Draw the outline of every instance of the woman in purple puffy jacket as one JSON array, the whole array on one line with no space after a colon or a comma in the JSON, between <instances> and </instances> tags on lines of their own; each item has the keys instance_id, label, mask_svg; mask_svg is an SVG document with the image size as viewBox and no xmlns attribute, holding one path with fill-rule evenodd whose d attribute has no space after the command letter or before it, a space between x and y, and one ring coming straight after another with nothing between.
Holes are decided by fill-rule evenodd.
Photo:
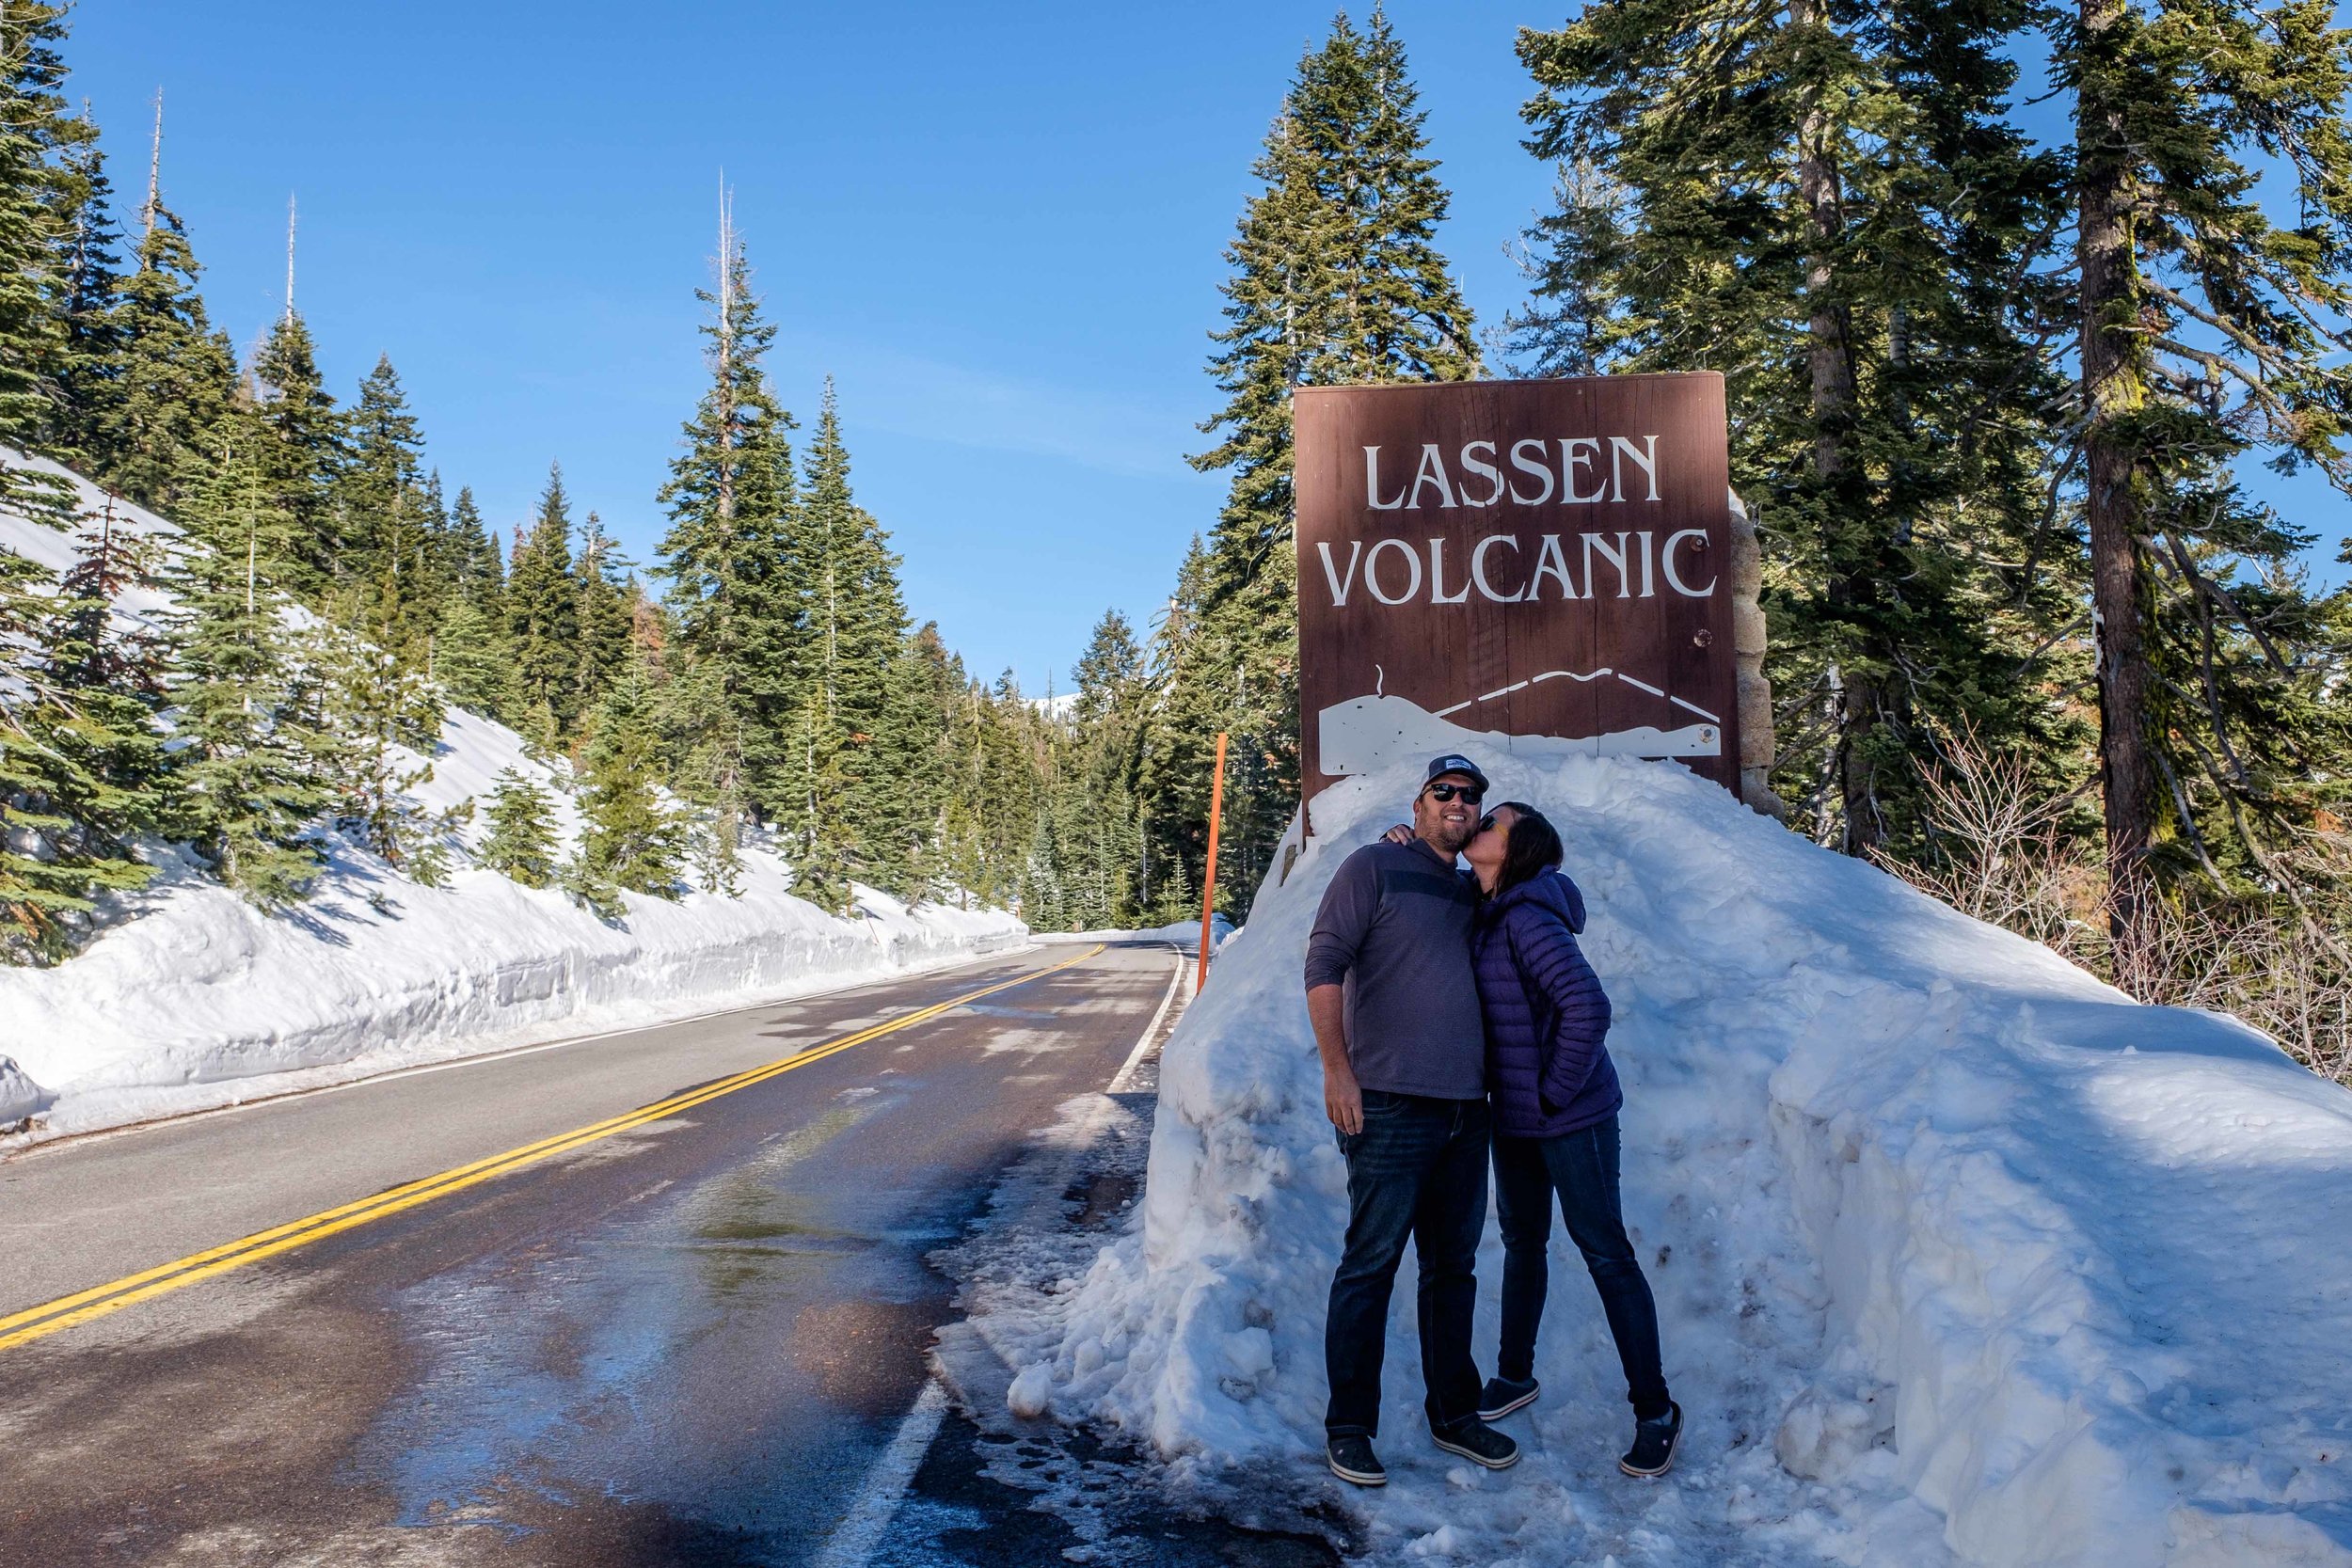
<instances>
[{"instance_id":1,"label":"woman in purple puffy jacket","mask_svg":"<svg viewBox=\"0 0 2352 1568\"><path fill-rule=\"evenodd\" d=\"M1575 940L1585 922L1578 887L1562 872L1563 844L1552 825L1530 805L1508 801L1493 808L1464 852L1485 895L1472 931L1471 953L1485 1018L1497 1213L1505 1247L1498 1375L1487 1383L1477 1415L1489 1422L1527 1406L1538 1397L1533 1355L1548 1287L1547 1250L1555 1195L1568 1233L1587 1264L1618 1348L1636 1420L1635 1442L1619 1463L1629 1475L1656 1476L1670 1467L1683 1422L1663 1378L1655 1303L1622 1221L1619 1190L1619 1083L1605 1044L1611 1004Z\"/></svg>"}]
</instances>

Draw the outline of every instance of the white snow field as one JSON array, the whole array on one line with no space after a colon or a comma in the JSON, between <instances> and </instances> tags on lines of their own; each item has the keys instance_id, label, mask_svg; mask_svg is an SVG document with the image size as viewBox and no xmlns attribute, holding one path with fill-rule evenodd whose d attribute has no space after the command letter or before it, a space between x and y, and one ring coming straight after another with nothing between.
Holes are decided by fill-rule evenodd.
<instances>
[{"instance_id":1,"label":"white snow field","mask_svg":"<svg viewBox=\"0 0 2352 1568\"><path fill-rule=\"evenodd\" d=\"M1509 1565L1789 1563L2094 1565L2352 1564L2352 1099L2230 1018L2140 1006L2036 945L1966 918L1865 864L1814 847L1677 767L1591 758L1536 767L1502 759L1489 800L1531 800L1554 816L1593 913L1585 946L1617 1010L1609 1043L1626 1085L1624 1178L1628 1217L1660 1303L1668 1374L1691 1424L1673 1475L1640 1482L1615 1471L1631 1422L1614 1354L1584 1269L1556 1227L1537 1405L1503 1424L1527 1449L1516 1470L1482 1472L1434 1449L1422 1415L1409 1258L1392 1308L1380 1449L1392 1484L1371 1494L1342 1486L1321 1469L1325 1300L1344 1222L1344 1170L1327 1123L1298 976L1313 910L1339 859L1401 816L1420 777L1410 767L1341 783L1314 803L1321 833L1280 888L1267 888L1165 1050L1146 1193L1130 1230L1082 1273L983 1329L1015 1368L1014 1408L1110 1423L1163 1455L1177 1484L1341 1508L1375 1560ZM1480 1366L1491 1372L1501 1257L1491 1227L1481 1259Z\"/></svg>"},{"instance_id":2,"label":"white snow field","mask_svg":"<svg viewBox=\"0 0 2352 1568\"><path fill-rule=\"evenodd\" d=\"M627 916L609 925L559 891L525 889L497 872L458 864L443 888L420 886L376 858L336 842L332 860L310 901L281 914L264 914L205 876L182 850L155 848L166 868L86 950L51 969L0 968L0 1141L50 1137L231 1103L433 1060L691 1016L958 962L1026 944L1026 927L1007 912L927 904L912 911L882 893L858 887L859 917L844 921L790 894L788 866L757 846L745 846L740 898L693 892L675 902L626 893ZM565 855L580 823L550 766L531 759L515 732L461 708L450 708L429 778L408 793L434 813L474 798L477 813L460 836L470 847L485 834L488 795L506 768L538 783L554 803ZM0 542L55 568L71 562L73 538L0 513ZM117 605L127 617L149 622L167 601L141 593ZM171 532L168 523L117 501L115 515L143 531ZM103 499L77 479L86 510Z\"/></svg>"}]
</instances>

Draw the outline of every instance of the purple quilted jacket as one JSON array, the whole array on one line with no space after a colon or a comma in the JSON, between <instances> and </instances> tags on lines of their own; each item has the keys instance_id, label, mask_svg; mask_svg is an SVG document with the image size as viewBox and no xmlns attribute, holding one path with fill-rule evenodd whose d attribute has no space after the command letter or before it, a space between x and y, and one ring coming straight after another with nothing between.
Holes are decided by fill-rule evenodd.
<instances>
[{"instance_id":1,"label":"purple quilted jacket","mask_svg":"<svg viewBox=\"0 0 2352 1568\"><path fill-rule=\"evenodd\" d=\"M1552 1138L1603 1122L1622 1105L1623 1095L1604 1041L1611 1019L1611 1003L1576 941L1586 916L1581 893L1565 874L1545 872L1482 906L1472 931L1472 957L1484 1016L1488 1082L1497 1132L1511 1136Z\"/></svg>"}]
</instances>

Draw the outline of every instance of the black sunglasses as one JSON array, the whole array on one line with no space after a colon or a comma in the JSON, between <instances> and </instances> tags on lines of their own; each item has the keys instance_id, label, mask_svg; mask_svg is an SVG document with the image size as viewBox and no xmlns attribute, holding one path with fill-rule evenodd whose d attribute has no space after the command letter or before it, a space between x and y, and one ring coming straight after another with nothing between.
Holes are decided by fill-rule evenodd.
<instances>
[{"instance_id":1,"label":"black sunglasses","mask_svg":"<svg viewBox=\"0 0 2352 1568\"><path fill-rule=\"evenodd\" d=\"M1455 784L1442 782L1429 784L1424 791L1441 803L1449 802L1458 797L1467 803L1474 806L1482 803L1485 791L1480 785Z\"/></svg>"}]
</instances>

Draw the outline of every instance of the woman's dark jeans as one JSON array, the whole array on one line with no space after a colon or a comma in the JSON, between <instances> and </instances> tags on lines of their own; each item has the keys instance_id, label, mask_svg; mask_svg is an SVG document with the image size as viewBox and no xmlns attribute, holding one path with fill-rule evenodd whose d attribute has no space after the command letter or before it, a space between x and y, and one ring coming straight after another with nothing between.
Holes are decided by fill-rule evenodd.
<instances>
[{"instance_id":1,"label":"woman's dark jeans","mask_svg":"<svg viewBox=\"0 0 2352 1568\"><path fill-rule=\"evenodd\" d=\"M1524 1382L1532 1377L1534 1344L1548 1291L1547 1248L1555 1192L1569 1236L1585 1259L1617 1346L1637 1418L1663 1416L1669 1409L1655 1303L1623 1224L1619 1190L1620 1126L1613 1116L1590 1129L1544 1140L1494 1134L1492 1143L1498 1218L1505 1250L1498 1371L1502 1378Z\"/></svg>"},{"instance_id":2,"label":"woman's dark jeans","mask_svg":"<svg viewBox=\"0 0 2352 1568\"><path fill-rule=\"evenodd\" d=\"M1327 1321L1327 1435L1376 1435L1391 1290L1409 1234L1419 1258L1418 1320L1428 1419L1441 1433L1474 1418L1482 1386L1471 1351L1476 1252L1486 1219L1489 1113L1485 1100L1454 1101L1365 1089L1363 1131L1337 1138L1347 1164L1350 1216L1343 1258L1332 1281Z\"/></svg>"}]
</instances>

